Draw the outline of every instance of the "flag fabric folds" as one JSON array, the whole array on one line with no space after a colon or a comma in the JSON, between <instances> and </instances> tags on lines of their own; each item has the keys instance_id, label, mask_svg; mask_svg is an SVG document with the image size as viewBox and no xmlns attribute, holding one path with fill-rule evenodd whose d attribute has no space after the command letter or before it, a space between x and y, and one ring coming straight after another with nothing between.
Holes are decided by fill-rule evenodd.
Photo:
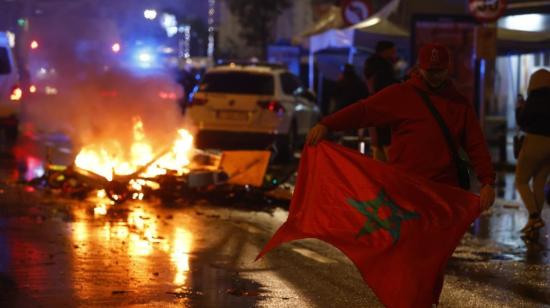
<instances>
[{"instance_id":1,"label":"flag fabric folds","mask_svg":"<svg viewBox=\"0 0 550 308\"><path fill-rule=\"evenodd\" d=\"M384 163L375 161L355 151L327 142L323 142L313 147L306 146L302 155L298 173L298 178L287 221L277 231L258 256L260 258L276 247L286 242L308 238L314 238L327 242L339 249L355 264L365 281L386 307L429 307L438 301L442 286L444 269L448 260L469 226L480 215L479 197L463 190L410 175Z\"/></svg>"}]
</instances>

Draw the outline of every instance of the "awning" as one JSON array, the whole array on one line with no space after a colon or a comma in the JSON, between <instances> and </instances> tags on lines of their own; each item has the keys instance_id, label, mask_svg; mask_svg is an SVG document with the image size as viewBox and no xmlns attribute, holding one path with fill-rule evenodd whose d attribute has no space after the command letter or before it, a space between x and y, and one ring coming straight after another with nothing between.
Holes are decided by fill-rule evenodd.
<instances>
[{"instance_id":1,"label":"awning","mask_svg":"<svg viewBox=\"0 0 550 308\"><path fill-rule=\"evenodd\" d=\"M497 33L498 43L498 54L518 54L536 52L543 50L550 50L550 32L537 32L513 30L504 28L499 28Z\"/></svg>"},{"instance_id":2,"label":"awning","mask_svg":"<svg viewBox=\"0 0 550 308\"><path fill-rule=\"evenodd\" d=\"M350 28L342 29L334 29L315 35L310 38L310 46L311 52L315 53L321 50L328 49L348 48L352 47L368 49L373 49L377 42L381 40L390 40L396 43L399 48L406 48L408 44L409 35L407 31L401 28L385 18L377 16L374 16Z\"/></svg>"},{"instance_id":3,"label":"awning","mask_svg":"<svg viewBox=\"0 0 550 308\"><path fill-rule=\"evenodd\" d=\"M322 50L329 49L341 49L346 48L369 49L373 50L376 43L380 40L389 40L394 42L398 48L408 50L410 33L388 20L377 16L374 16L361 23L349 28L339 30L335 29L310 37L310 44L311 52L316 53ZM536 32L513 30L503 28L499 28L497 34L497 43L499 54L518 53L527 53L550 49L550 32Z\"/></svg>"}]
</instances>

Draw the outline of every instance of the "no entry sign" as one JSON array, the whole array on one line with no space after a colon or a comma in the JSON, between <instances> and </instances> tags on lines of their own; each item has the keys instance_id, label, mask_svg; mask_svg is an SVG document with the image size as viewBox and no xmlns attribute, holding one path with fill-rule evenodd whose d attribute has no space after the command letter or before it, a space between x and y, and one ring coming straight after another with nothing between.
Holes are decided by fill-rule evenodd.
<instances>
[{"instance_id":1,"label":"no entry sign","mask_svg":"<svg viewBox=\"0 0 550 308\"><path fill-rule=\"evenodd\" d=\"M372 13L372 8L371 4L369 0L344 0L342 3L342 10L343 18L347 25L351 25L356 24L368 18Z\"/></svg>"},{"instance_id":2,"label":"no entry sign","mask_svg":"<svg viewBox=\"0 0 550 308\"><path fill-rule=\"evenodd\" d=\"M503 15L506 9L506 0L469 0L469 9L471 13L474 17L480 21L485 22L491 22L495 21Z\"/></svg>"}]
</instances>

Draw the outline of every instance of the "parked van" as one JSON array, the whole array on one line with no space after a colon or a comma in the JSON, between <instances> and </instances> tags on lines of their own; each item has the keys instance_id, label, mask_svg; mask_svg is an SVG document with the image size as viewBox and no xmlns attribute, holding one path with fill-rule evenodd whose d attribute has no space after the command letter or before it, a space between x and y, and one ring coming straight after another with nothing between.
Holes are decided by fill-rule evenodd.
<instances>
[{"instance_id":1,"label":"parked van","mask_svg":"<svg viewBox=\"0 0 550 308\"><path fill-rule=\"evenodd\" d=\"M23 91L19 84L19 76L13 53L10 44L8 34L0 31L0 142L8 141L10 144L16 140L18 132L19 118L21 101L23 96Z\"/></svg>"}]
</instances>

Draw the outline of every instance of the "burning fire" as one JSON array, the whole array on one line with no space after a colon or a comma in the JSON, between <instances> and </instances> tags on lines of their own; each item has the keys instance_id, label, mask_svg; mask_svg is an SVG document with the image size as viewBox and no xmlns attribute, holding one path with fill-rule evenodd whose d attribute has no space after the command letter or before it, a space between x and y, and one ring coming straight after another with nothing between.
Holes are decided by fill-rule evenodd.
<instances>
[{"instance_id":1,"label":"burning fire","mask_svg":"<svg viewBox=\"0 0 550 308\"><path fill-rule=\"evenodd\" d=\"M125 150L119 141L113 140L106 143L86 146L82 148L75 160L76 166L82 169L87 170L102 176L111 181L115 175L129 175L140 171L140 169L144 169L139 175L144 178L151 178L160 175L166 174L168 170L172 170L182 174L187 172L186 167L190 162L190 156L193 149L193 137L187 130L183 129L178 130L178 135L172 147L172 148L160 153L155 153L152 145L148 142L143 123L139 118L134 119L133 136L133 142L129 150Z\"/></svg>"}]
</instances>

